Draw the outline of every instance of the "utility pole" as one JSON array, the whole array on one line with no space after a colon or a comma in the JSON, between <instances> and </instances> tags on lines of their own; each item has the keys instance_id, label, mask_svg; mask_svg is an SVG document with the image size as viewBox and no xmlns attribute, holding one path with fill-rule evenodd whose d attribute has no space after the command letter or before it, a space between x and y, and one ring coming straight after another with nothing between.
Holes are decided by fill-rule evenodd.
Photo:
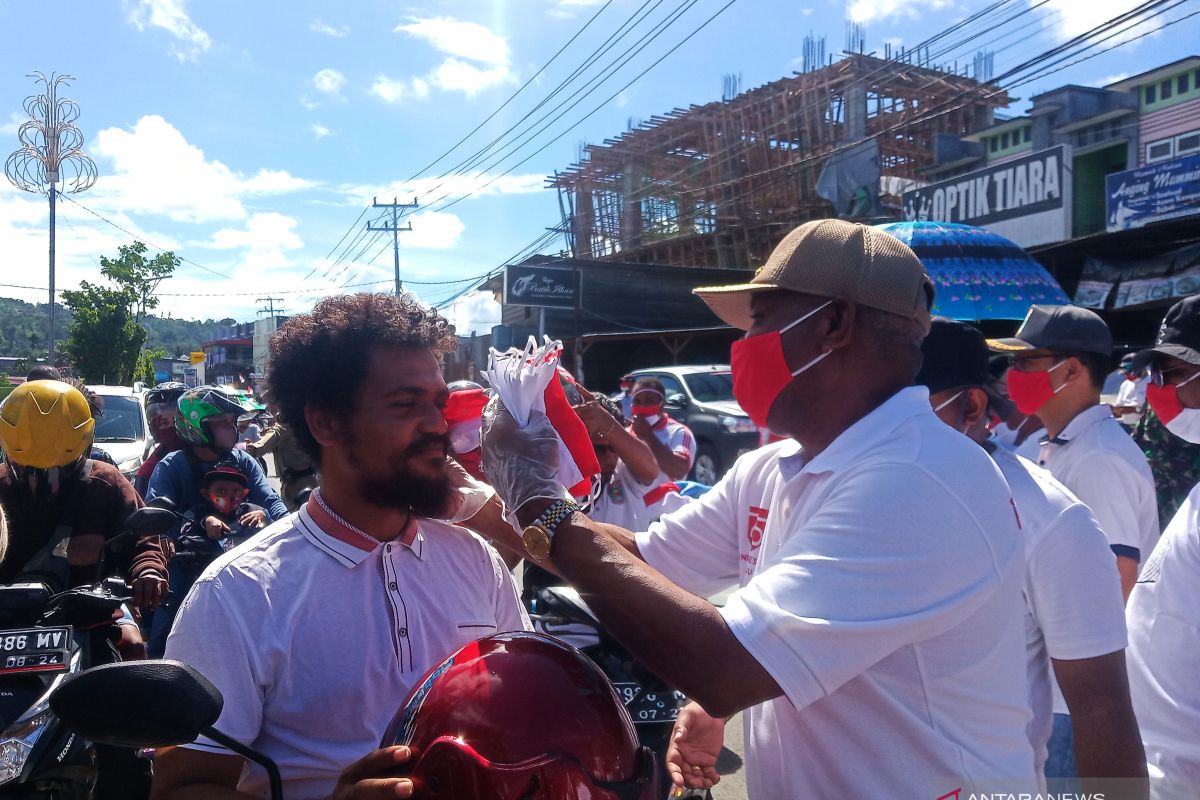
<instances>
[{"instance_id":1,"label":"utility pole","mask_svg":"<svg viewBox=\"0 0 1200 800\"><path fill-rule=\"evenodd\" d=\"M395 284L394 292L396 296L400 296L402 289L400 274L398 245L400 232L413 230L410 222L402 229L398 227L399 209L414 209L418 207L418 203L415 197L412 203L399 204L394 197L392 203L381 203L374 197L372 207L379 208L390 208L392 219L390 224L385 220L382 226L374 226L368 221L367 226L367 231L391 231L393 238Z\"/></svg>"},{"instance_id":2,"label":"utility pole","mask_svg":"<svg viewBox=\"0 0 1200 800\"><path fill-rule=\"evenodd\" d=\"M265 303L269 307L257 309L259 315L267 314L273 320L278 314L283 312L287 309L281 308L276 308L275 301L282 301L282 298L267 297L256 299L255 303Z\"/></svg>"},{"instance_id":3,"label":"utility pole","mask_svg":"<svg viewBox=\"0 0 1200 800\"><path fill-rule=\"evenodd\" d=\"M49 202L49 257L48 364L54 365L56 344L55 313L55 260L56 200L58 194L84 192L93 185L97 176L96 164L82 151L83 135L74 123L79 117L79 107L72 99L59 95L59 89L73 80L72 76L36 72L29 76L44 87L42 93L25 98L24 108L29 118L18 127L18 137L21 147L8 156L4 166L5 173L11 183L23 191L47 194Z\"/></svg>"}]
</instances>

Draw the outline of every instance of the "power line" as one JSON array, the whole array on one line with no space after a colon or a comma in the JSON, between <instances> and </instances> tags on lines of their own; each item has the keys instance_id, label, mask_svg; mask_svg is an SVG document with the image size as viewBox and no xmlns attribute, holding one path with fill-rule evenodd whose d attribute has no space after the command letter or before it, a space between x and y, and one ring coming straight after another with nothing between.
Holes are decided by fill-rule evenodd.
<instances>
[{"instance_id":1,"label":"power line","mask_svg":"<svg viewBox=\"0 0 1200 800\"><path fill-rule=\"evenodd\" d=\"M104 222L132 237L136 240L150 245L161 252L175 252L150 240L145 236L132 232L66 194L60 196L83 209ZM206 266L188 258L177 256L179 260L223 278L233 280L232 276Z\"/></svg>"}]
</instances>

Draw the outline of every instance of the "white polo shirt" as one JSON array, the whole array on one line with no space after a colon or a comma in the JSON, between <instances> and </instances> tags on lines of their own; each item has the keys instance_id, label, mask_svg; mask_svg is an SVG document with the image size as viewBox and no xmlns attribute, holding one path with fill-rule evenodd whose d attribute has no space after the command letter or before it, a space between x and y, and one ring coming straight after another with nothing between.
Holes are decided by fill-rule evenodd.
<instances>
[{"instance_id":1,"label":"white polo shirt","mask_svg":"<svg viewBox=\"0 0 1200 800\"><path fill-rule=\"evenodd\" d=\"M784 695L744 711L748 795L755 800L802 797L839 798L936 797L978 783L1013 792L1036 790L1032 750L1025 730L1031 716L1027 701L1022 597L1024 546L1009 490L994 463L979 446L944 424L932 413L925 387L905 388L848 429L810 462L791 439L743 455L712 491L636 536L645 560L683 588L704 597L739 582L722 613L733 634L781 686Z\"/></svg>"},{"instance_id":2,"label":"white polo shirt","mask_svg":"<svg viewBox=\"0 0 1200 800\"><path fill-rule=\"evenodd\" d=\"M1098 657L1124 649L1126 645L1125 610L1118 571L1108 543L1090 511L1044 469L998 446L991 454L1012 490L1025 540L1025 623L1030 704L1034 715L1028 729L1038 776L1042 776L1052 729L1055 684L1050 659L1073 660Z\"/></svg>"},{"instance_id":3,"label":"white polo shirt","mask_svg":"<svg viewBox=\"0 0 1200 800\"><path fill-rule=\"evenodd\" d=\"M644 485L638 482L624 462L619 461L610 481L602 490L589 516L595 521L616 525L631 531L643 531L663 514L678 509L692 500L680 494L678 486L672 482Z\"/></svg>"},{"instance_id":4,"label":"white polo shirt","mask_svg":"<svg viewBox=\"0 0 1200 800\"><path fill-rule=\"evenodd\" d=\"M413 686L428 669L468 642L498 632L530 628L509 572L495 550L465 529L421 518L411 547L397 541L376 546L336 521L312 501L209 566L184 601L167 644L166 656L192 665L221 691L225 702L216 728L272 758L279 766L288 800L330 797L341 769L379 746L382 734ZM238 790L267 797L266 772L249 763ZM186 747L217 753L230 752L205 738Z\"/></svg>"},{"instance_id":5,"label":"white polo shirt","mask_svg":"<svg viewBox=\"0 0 1200 800\"><path fill-rule=\"evenodd\" d=\"M1145 561L1160 536L1154 479L1145 455L1112 415L1111 406L1101 404L1081 412L1053 439L1042 443L1039 463L1090 508L1115 554Z\"/></svg>"},{"instance_id":6,"label":"white polo shirt","mask_svg":"<svg viewBox=\"0 0 1200 800\"><path fill-rule=\"evenodd\" d=\"M1191 492L1162 535L1160 542L1148 559L1131 594L1126 612L1130 639L1127 661L1131 696L1145 748L1151 780L1151 797L1157 800L1195 798L1200 787L1200 485Z\"/></svg>"}]
</instances>

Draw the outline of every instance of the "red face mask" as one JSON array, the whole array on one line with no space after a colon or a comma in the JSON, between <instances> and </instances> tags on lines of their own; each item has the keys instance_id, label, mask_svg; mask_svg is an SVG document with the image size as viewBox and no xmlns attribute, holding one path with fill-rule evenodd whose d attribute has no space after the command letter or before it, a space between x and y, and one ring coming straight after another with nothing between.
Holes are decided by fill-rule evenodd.
<instances>
[{"instance_id":1,"label":"red face mask","mask_svg":"<svg viewBox=\"0 0 1200 800\"><path fill-rule=\"evenodd\" d=\"M1049 373L1066 363L1065 359L1046 370L1031 372L1025 372L1015 369L1010 369L1007 374L1007 384L1010 398L1021 412L1027 415L1036 414L1044 404L1065 387L1065 383L1057 389L1052 388Z\"/></svg>"},{"instance_id":2,"label":"red face mask","mask_svg":"<svg viewBox=\"0 0 1200 800\"><path fill-rule=\"evenodd\" d=\"M1147 401L1164 425L1179 416L1185 408L1178 397L1177 386L1173 385L1160 386L1150 382L1146 388Z\"/></svg>"},{"instance_id":3,"label":"red face mask","mask_svg":"<svg viewBox=\"0 0 1200 800\"><path fill-rule=\"evenodd\" d=\"M650 404L636 405L637 404L631 406L632 413L636 416L649 417L657 415L659 412L659 406L655 404Z\"/></svg>"},{"instance_id":4,"label":"red face mask","mask_svg":"<svg viewBox=\"0 0 1200 800\"><path fill-rule=\"evenodd\" d=\"M814 366L829 355L831 351L822 353L795 371L789 369L783 349L782 335L827 306L833 301L828 301L779 330L744 338L733 343L731 350L731 366L734 398L755 424L761 428L766 428L770 411L776 399L795 377Z\"/></svg>"}]
</instances>

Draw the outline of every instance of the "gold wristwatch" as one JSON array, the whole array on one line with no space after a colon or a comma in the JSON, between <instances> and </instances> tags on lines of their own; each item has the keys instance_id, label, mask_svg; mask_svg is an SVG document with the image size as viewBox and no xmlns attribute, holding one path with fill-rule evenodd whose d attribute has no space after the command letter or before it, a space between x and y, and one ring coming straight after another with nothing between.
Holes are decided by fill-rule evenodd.
<instances>
[{"instance_id":1,"label":"gold wristwatch","mask_svg":"<svg viewBox=\"0 0 1200 800\"><path fill-rule=\"evenodd\" d=\"M522 530L523 542L528 554L536 561L543 561L550 555L552 541L556 528L580 508L574 501L560 499L549 505L536 520Z\"/></svg>"}]
</instances>

